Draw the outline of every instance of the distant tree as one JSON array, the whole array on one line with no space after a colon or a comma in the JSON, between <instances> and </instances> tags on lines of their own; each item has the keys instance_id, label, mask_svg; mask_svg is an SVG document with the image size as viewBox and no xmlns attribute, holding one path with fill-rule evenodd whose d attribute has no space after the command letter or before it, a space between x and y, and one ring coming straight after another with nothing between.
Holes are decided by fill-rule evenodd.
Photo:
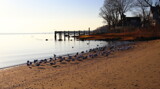
<instances>
[{"instance_id":1,"label":"distant tree","mask_svg":"<svg viewBox=\"0 0 160 89\"><path fill-rule=\"evenodd\" d=\"M108 31L108 25L104 25L104 26L99 27L92 32L95 34L107 33ZM107 29L107 30L106 31L106 29Z\"/></svg>"}]
</instances>

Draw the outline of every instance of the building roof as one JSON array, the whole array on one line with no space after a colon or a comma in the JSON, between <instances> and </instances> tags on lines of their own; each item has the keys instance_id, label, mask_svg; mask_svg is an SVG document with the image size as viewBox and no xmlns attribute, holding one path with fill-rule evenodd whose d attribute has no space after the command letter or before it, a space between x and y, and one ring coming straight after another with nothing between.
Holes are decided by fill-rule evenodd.
<instances>
[{"instance_id":1,"label":"building roof","mask_svg":"<svg viewBox=\"0 0 160 89\"><path fill-rule=\"evenodd\" d=\"M126 17L126 20L139 20L140 22L141 18L139 17Z\"/></svg>"}]
</instances>

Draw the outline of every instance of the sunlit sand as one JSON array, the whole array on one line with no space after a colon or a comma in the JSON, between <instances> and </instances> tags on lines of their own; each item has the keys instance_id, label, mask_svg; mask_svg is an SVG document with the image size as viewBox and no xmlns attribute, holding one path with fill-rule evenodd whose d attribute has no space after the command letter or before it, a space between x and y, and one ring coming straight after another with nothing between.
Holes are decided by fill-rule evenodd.
<instances>
[{"instance_id":1,"label":"sunlit sand","mask_svg":"<svg viewBox=\"0 0 160 89\"><path fill-rule=\"evenodd\" d=\"M153 41L139 42L134 45L132 45L134 48L128 50L120 51L116 51L107 57L103 56L99 56L95 58L83 60L84 61L71 62L64 64L57 64L57 66L52 66L48 64L40 66L34 66L31 68L25 65L15 67L6 69L1 69L0 72L0 85L1 89L22 89L26 88L37 89L92 89L145 89L159 89L160 87L159 77L160 71L160 64L159 66L160 60L159 61L160 55L160 40L155 40Z\"/></svg>"}]
</instances>

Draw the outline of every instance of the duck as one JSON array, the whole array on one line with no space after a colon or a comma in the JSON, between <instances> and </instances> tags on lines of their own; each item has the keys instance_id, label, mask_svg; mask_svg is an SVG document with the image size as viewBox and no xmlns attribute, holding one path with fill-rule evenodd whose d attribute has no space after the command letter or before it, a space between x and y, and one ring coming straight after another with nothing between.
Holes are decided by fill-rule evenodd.
<instances>
[{"instance_id":1,"label":"duck","mask_svg":"<svg viewBox=\"0 0 160 89\"><path fill-rule=\"evenodd\" d=\"M51 63L49 64L51 65L55 65L57 63L55 62Z\"/></svg>"}]
</instances>

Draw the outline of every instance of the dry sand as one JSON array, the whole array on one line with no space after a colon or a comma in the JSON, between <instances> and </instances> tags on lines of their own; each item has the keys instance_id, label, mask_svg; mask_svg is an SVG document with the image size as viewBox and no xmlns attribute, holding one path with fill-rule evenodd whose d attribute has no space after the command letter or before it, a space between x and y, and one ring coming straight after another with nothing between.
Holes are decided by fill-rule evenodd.
<instances>
[{"instance_id":1,"label":"dry sand","mask_svg":"<svg viewBox=\"0 0 160 89\"><path fill-rule=\"evenodd\" d=\"M0 89L160 89L160 40L155 40L153 41L143 42L139 42L135 44L133 49L128 50L119 52L116 52L108 57L99 57L91 60L91 59L86 60L81 62L75 63L60 64L60 66L55 68L49 65L47 65L39 67L32 67L32 69L31 69L24 65L22 66L14 67L0 70Z\"/></svg>"}]
</instances>

